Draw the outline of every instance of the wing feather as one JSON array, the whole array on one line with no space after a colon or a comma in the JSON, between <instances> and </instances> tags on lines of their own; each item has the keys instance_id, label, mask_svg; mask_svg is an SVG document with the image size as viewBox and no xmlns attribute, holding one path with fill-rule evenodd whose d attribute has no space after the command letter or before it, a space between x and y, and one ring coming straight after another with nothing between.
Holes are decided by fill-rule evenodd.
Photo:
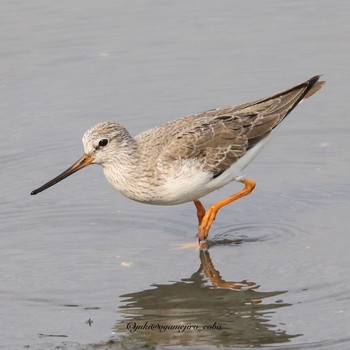
<instances>
[{"instance_id":1,"label":"wing feather","mask_svg":"<svg viewBox=\"0 0 350 350\"><path fill-rule=\"evenodd\" d=\"M320 76L316 76L292 88L267 98L236 106L215 109L183 118L169 123L141 134L137 138L147 138L152 134L153 139L155 134L160 137L154 146L159 148L159 159L164 162L181 161L194 158L203 169L211 172L215 178L227 169L250 149L265 138L296 106L300 101L312 95L321 88L324 82L317 81Z\"/></svg>"}]
</instances>

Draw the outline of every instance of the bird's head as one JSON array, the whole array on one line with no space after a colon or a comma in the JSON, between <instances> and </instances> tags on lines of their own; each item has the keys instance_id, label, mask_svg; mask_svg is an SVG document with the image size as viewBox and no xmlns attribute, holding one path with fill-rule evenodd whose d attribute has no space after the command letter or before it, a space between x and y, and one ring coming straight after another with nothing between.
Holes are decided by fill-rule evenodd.
<instances>
[{"instance_id":1,"label":"bird's head","mask_svg":"<svg viewBox=\"0 0 350 350\"><path fill-rule=\"evenodd\" d=\"M88 130L83 137L84 153L82 157L70 167L62 173L53 179L37 189L31 192L32 195L39 193L54 185L79 170L93 163L105 166L110 163L119 158L125 156L127 147L133 140L127 130L119 124L114 122L105 122L96 125Z\"/></svg>"}]
</instances>

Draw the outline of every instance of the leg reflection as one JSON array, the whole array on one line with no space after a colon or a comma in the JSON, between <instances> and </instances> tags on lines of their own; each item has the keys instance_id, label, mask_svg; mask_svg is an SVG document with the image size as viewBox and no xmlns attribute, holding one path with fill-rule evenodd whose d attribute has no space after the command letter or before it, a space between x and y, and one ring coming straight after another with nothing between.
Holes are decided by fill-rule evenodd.
<instances>
[{"instance_id":1,"label":"leg reflection","mask_svg":"<svg viewBox=\"0 0 350 350\"><path fill-rule=\"evenodd\" d=\"M210 279L211 282L214 287L219 287L229 289L239 290L256 289L260 287L254 282L249 282L245 280L239 282L235 281L226 281L221 277L220 273L214 266L209 253L208 250L200 250L199 254L201 263L201 268L206 276Z\"/></svg>"}]
</instances>

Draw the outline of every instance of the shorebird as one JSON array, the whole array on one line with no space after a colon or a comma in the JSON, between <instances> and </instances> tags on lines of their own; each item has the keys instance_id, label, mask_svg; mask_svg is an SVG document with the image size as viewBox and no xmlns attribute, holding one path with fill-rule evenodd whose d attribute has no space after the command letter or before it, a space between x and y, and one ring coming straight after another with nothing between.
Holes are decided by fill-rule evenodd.
<instances>
[{"instance_id":1,"label":"shorebird","mask_svg":"<svg viewBox=\"0 0 350 350\"><path fill-rule=\"evenodd\" d=\"M199 243L205 242L218 210L234 201L251 193L255 186L254 181L241 175L242 170L248 165L262 148L280 122L302 101L311 96L323 86L324 82L319 80L320 76L316 76L296 86L267 98L235 106L214 109L175 120L141 133L134 138L122 125L115 122L105 122L95 125L83 135L84 154L80 159L65 171L30 194L34 195L48 188L81 169L91 164L98 164L102 166L107 180L126 197L144 203L158 205L173 205L193 201L197 210ZM200 200L204 196L226 185L232 181L240 181L245 186L240 191L210 206L206 211Z\"/></svg>"}]
</instances>

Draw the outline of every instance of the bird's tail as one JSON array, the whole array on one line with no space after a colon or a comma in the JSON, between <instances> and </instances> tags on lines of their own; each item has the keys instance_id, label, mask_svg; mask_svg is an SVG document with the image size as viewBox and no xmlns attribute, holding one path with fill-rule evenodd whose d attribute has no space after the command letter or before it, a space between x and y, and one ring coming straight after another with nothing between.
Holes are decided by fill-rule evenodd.
<instances>
[{"instance_id":1,"label":"bird's tail","mask_svg":"<svg viewBox=\"0 0 350 350\"><path fill-rule=\"evenodd\" d=\"M322 81L316 80L316 82L312 85L311 86L306 94L303 99L306 99L312 96L313 95L322 88L325 83L325 81ZM320 77L321 76L317 76L313 78L315 78L319 79ZM312 77L309 81L312 79L313 79Z\"/></svg>"}]
</instances>

